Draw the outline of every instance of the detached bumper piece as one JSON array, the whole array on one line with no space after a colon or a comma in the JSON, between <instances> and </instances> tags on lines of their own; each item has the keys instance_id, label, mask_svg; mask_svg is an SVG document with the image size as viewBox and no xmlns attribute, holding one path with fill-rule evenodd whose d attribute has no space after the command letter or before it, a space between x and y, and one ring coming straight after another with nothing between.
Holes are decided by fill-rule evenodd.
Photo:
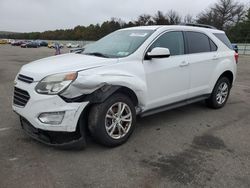
<instances>
[{"instance_id":1,"label":"detached bumper piece","mask_svg":"<svg viewBox=\"0 0 250 188\"><path fill-rule=\"evenodd\" d=\"M33 138L34 139L42 143L50 146L54 146L63 149L84 149L86 146L86 142L84 130L80 130L79 125L75 132L61 132L47 131L35 128L31 123L24 118L20 116L21 125L26 134Z\"/></svg>"}]
</instances>

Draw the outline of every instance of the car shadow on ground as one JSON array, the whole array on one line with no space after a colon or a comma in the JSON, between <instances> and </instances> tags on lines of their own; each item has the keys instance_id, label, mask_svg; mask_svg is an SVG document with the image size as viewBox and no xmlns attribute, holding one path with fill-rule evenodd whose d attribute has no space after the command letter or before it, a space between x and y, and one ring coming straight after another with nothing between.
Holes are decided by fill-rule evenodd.
<instances>
[{"instance_id":1,"label":"car shadow on ground","mask_svg":"<svg viewBox=\"0 0 250 188\"><path fill-rule=\"evenodd\" d=\"M128 142L133 142L133 137L135 137L142 131L143 131L148 128L151 129L159 130L164 127L167 126L171 125L172 126L174 122L180 119L180 116L185 122L185 118L192 115L193 116L197 114L197 115L203 111L205 112L209 110L206 106L204 102L199 102L197 103L196 103L185 106L179 108L173 109L155 114L141 118L142 117L137 116L136 128L134 132L129 139ZM49 148L53 150L61 151L74 152L72 153L84 151L88 152L100 150L100 151L109 149L113 148L106 147L99 144L93 140L89 133L87 133L87 147L83 150L84 149L77 150L79 149L69 149L50 146L45 145L31 138L23 132L24 136L20 139L19 138L19 142L22 142L26 144L35 144L42 149ZM126 148L126 143L122 146ZM150 130L146 133L150 134ZM114 148L113 149L118 148L119 148L119 146ZM147 135L144 136L147 137Z\"/></svg>"}]
</instances>

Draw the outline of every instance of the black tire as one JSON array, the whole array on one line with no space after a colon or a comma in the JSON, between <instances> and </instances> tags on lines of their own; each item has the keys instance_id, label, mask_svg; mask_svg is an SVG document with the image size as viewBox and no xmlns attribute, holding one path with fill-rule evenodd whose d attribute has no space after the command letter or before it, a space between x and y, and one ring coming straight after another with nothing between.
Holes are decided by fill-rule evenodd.
<instances>
[{"instance_id":1,"label":"black tire","mask_svg":"<svg viewBox=\"0 0 250 188\"><path fill-rule=\"evenodd\" d=\"M210 97L207 100L206 98L206 103L208 107L215 109L218 109L223 107L226 103L230 94L231 87L231 83L229 79L226 77L221 77L217 82ZM225 97L223 102L221 102L221 103L217 101L217 94L219 93L220 89L220 87L223 83L227 85L228 89L228 91L226 97Z\"/></svg>"},{"instance_id":2,"label":"black tire","mask_svg":"<svg viewBox=\"0 0 250 188\"><path fill-rule=\"evenodd\" d=\"M134 130L135 128L136 118L136 114L135 107L130 98L123 94L119 93L115 93L102 103L93 105L90 110L88 121L88 124L89 130L94 139L99 143L105 146L112 147L114 147L122 144L126 142ZM126 111L130 109L131 115L130 117L132 118L131 124L124 126L126 127L130 127L131 128L127 128L127 132L123 137L114 139L109 135L106 124L107 120L106 115L111 108L113 106L119 103L120 101L122 104L126 104ZM109 120L113 123L110 127L114 124L113 120L116 122L118 120L111 119ZM120 118L120 122L122 122L122 121ZM118 125L116 129L114 130L118 129ZM120 132L120 127L119 129L119 134ZM117 112L116 116L119 113ZM126 122L123 122L124 123L126 124ZM124 110L123 111L126 113Z\"/></svg>"}]
</instances>

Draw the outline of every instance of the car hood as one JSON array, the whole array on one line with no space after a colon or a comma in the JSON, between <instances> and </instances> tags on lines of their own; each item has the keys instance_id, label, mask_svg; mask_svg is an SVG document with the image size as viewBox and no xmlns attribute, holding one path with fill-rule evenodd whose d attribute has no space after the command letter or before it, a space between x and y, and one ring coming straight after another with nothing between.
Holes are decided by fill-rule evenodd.
<instances>
[{"instance_id":1,"label":"car hood","mask_svg":"<svg viewBox=\"0 0 250 188\"><path fill-rule=\"evenodd\" d=\"M79 71L101 67L106 65L110 65L114 63L117 63L118 59L112 59L99 57L80 54L68 53L70 54L66 54L55 56L50 57L38 60L27 64L22 67L19 73L33 78L35 82L36 81L40 81L43 78L49 75L54 74L73 71Z\"/></svg>"}]
</instances>

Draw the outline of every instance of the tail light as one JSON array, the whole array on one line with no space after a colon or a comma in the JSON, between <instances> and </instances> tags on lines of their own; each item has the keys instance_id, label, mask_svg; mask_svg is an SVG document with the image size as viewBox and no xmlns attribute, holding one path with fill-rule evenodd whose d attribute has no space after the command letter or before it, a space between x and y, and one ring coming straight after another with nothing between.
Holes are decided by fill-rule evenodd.
<instances>
[{"instance_id":1,"label":"tail light","mask_svg":"<svg viewBox=\"0 0 250 188\"><path fill-rule=\"evenodd\" d=\"M239 54L235 52L234 56L235 58L236 63L238 63L239 55Z\"/></svg>"}]
</instances>

